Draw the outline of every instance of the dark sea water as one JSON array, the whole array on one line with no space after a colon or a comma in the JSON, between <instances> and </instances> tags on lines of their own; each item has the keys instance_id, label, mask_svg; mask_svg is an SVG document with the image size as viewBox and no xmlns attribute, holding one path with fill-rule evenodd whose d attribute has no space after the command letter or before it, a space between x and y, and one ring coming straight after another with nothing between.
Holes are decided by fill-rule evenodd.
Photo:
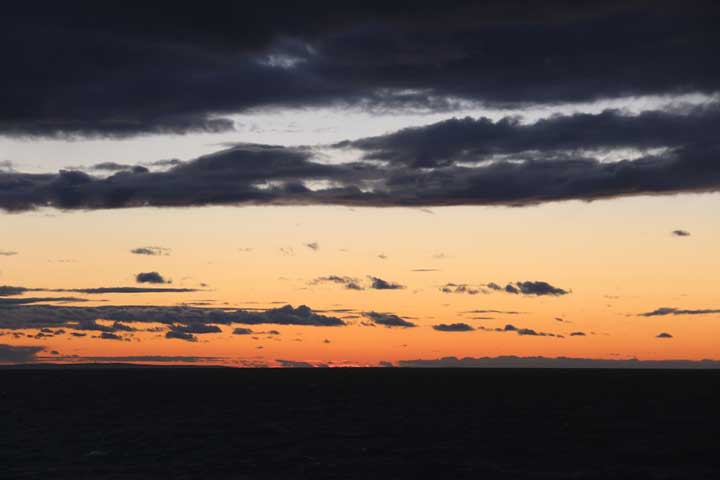
<instances>
[{"instance_id":1,"label":"dark sea water","mask_svg":"<svg viewBox=\"0 0 720 480\"><path fill-rule=\"evenodd\" d=\"M449 479L606 479L610 478L655 479L720 479L720 371L663 370L345 369L254 370L210 368L75 367L0 369L0 478L85 479L201 478L242 479L409 479L426 478Z\"/></svg>"}]
</instances>

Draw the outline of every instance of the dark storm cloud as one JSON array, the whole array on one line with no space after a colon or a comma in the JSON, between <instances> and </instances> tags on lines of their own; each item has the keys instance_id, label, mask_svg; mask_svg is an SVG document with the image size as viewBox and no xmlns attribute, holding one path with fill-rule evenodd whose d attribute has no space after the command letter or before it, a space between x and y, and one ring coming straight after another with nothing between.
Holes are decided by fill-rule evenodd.
<instances>
[{"instance_id":1,"label":"dark storm cloud","mask_svg":"<svg viewBox=\"0 0 720 480\"><path fill-rule=\"evenodd\" d=\"M680 237L684 237L691 236L690 232L683 230L677 229L679 230L676 230L672 231L672 235Z\"/></svg>"},{"instance_id":2,"label":"dark storm cloud","mask_svg":"<svg viewBox=\"0 0 720 480\"><path fill-rule=\"evenodd\" d=\"M406 320L394 314L388 313L383 313L371 311L372 312L363 312L363 315L371 320L375 324L382 325L388 327L394 327L410 328L418 326L414 323Z\"/></svg>"},{"instance_id":3,"label":"dark storm cloud","mask_svg":"<svg viewBox=\"0 0 720 480\"><path fill-rule=\"evenodd\" d=\"M218 308L204 308L185 306L115 306L77 307L46 305L3 306L0 318L0 329L16 329L66 327L81 330L95 330L112 332L125 329L118 327L118 323L111 326L99 324L95 321L102 319L126 324L137 323L158 323L171 326L177 331L185 329L187 333L208 333L199 330L210 328L214 330L217 325L245 324L249 325L266 324L333 327L347 325L344 321L336 317L321 315L304 305L295 308L289 305L273 309L253 311Z\"/></svg>"},{"instance_id":4,"label":"dark storm cloud","mask_svg":"<svg viewBox=\"0 0 720 480\"><path fill-rule=\"evenodd\" d=\"M367 276L371 280L371 284L369 288L379 290L391 290L402 289L407 288L400 284L393 282L387 281L377 277L371 276Z\"/></svg>"},{"instance_id":5,"label":"dark storm cloud","mask_svg":"<svg viewBox=\"0 0 720 480\"><path fill-rule=\"evenodd\" d=\"M166 248L155 246L149 246L145 247L139 247L131 250L131 253L139 255L158 256L169 255L170 250Z\"/></svg>"},{"instance_id":6,"label":"dark storm cloud","mask_svg":"<svg viewBox=\"0 0 720 480\"><path fill-rule=\"evenodd\" d=\"M5 363L25 363L37 361L36 354L44 349L44 347L36 346L17 346L2 344L0 344L0 362Z\"/></svg>"},{"instance_id":7,"label":"dark storm cloud","mask_svg":"<svg viewBox=\"0 0 720 480\"><path fill-rule=\"evenodd\" d=\"M462 332L473 331L474 329L473 327L467 324L463 323L455 323L451 324L439 324L431 326L435 330L443 332Z\"/></svg>"},{"instance_id":8,"label":"dark storm cloud","mask_svg":"<svg viewBox=\"0 0 720 480\"><path fill-rule=\"evenodd\" d=\"M569 336L585 336L587 335L583 332L580 331L570 332Z\"/></svg>"},{"instance_id":9,"label":"dark storm cloud","mask_svg":"<svg viewBox=\"0 0 720 480\"><path fill-rule=\"evenodd\" d=\"M136 275L136 282L139 283L164 284L169 283L173 283L170 281L165 279L162 275L157 272L141 272Z\"/></svg>"},{"instance_id":10,"label":"dark storm cloud","mask_svg":"<svg viewBox=\"0 0 720 480\"><path fill-rule=\"evenodd\" d=\"M609 151L628 148L645 149L656 147L678 147L693 144L716 143L717 124L720 120L720 109L715 102L686 111L648 111L635 115L630 115L620 110L606 110L598 114L582 113L549 117L530 124L524 124L516 117L507 117L495 122L487 118L456 118L425 126L409 128L381 136L340 143L338 147L352 147L362 150L367 160L378 160L417 167L441 167L463 162L476 162L492 160L503 155L511 155L519 159L537 159L567 156L567 152L580 152L588 150ZM540 158L536 152L544 152Z\"/></svg>"},{"instance_id":11,"label":"dark storm cloud","mask_svg":"<svg viewBox=\"0 0 720 480\"><path fill-rule=\"evenodd\" d=\"M657 334L656 338L665 339L673 338L673 336L671 334L664 332Z\"/></svg>"},{"instance_id":12,"label":"dark storm cloud","mask_svg":"<svg viewBox=\"0 0 720 480\"><path fill-rule=\"evenodd\" d=\"M418 367L427 368L434 367L443 368L454 367L477 368L652 368L667 369L686 368L701 369L710 368L715 369L720 367L720 362L712 360L693 361L689 360L645 360L631 359L621 360L561 357L554 358L546 357L529 357L501 356L499 357L465 358L449 357L434 359L400 360L397 365L401 367Z\"/></svg>"},{"instance_id":13,"label":"dark storm cloud","mask_svg":"<svg viewBox=\"0 0 720 480\"><path fill-rule=\"evenodd\" d=\"M678 315L697 315L716 314L720 314L720 309L681 309L669 307L662 307L655 310L638 314L640 316L650 317L655 316Z\"/></svg>"},{"instance_id":14,"label":"dark storm cloud","mask_svg":"<svg viewBox=\"0 0 720 480\"><path fill-rule=\"evenodd\" d=\"M411 8L402 3L366 0L345 2L275 2L246 5L225 0L201 10L192 4L158 2L142 5L72 2L43 4L41 13L34 3L15 2L5 7L0 22L0 51L4 67L0 132L9 135L81 135L122 137L139 134L229 130L233 123L222 116L254 108L285 106L358 105L385 109L406 107L451 108L454 97L496 104L552 103L634 95L716 91L720 80L720 68L715 60L719 41L717 2L625 1L571 2L556 0L509 5L500 1L454 3L452 8L439 8L435 2L414 2Z\"/></svg>"}]
</instances>

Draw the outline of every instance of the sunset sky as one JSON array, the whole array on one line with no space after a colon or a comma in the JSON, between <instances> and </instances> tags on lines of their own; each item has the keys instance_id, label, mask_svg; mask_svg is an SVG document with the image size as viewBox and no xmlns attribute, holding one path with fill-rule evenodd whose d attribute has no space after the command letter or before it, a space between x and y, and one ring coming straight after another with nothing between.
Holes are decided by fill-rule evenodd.
<instances>
[{"instance_id":1,"label":"sunset sky","mask_svg":"<svg viewBox=\"0 0 720 480\"><path fill-rule=\"evenodd\" d=\"M603 2L591 7L559 2L524 2L508 9L503 2L461 2L445 11L413 3L413 8L370 2L274 8L272 2L248 12L236 1L207 12L145 7L54 6L39 16L30 6L12 6L0 22L5 68L0 106L0 363L53 362L124 362L245 366L362 365L414 365L415 361L513 356L605 360L720 360L720 81L718 7L711 2Z\"/></svg>"}]
</instances>

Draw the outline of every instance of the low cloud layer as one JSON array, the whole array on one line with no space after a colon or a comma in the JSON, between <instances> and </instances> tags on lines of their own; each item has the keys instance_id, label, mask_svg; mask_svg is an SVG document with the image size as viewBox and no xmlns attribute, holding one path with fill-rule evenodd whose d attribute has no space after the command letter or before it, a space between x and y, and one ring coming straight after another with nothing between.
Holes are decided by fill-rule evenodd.
<instances>
[{"instance_id":1,"label":"low cloud layer","mask_svg":"<svg viewBox=\"0 0 720 480\"><path fill-rule=\"evenodd\" d=\"M576 358L562 357L552 358L538 356L534 357L501 356L499 357L465 358L449 357L433 359L402 360L397 363L399 367L444 368L452 367L459 368L591 368L651 368L666 369L670 368L691 369L720 369L720 361L710 360L695 361L691 360L649 360L627 359L619 360L609 359Z\"/></svg>"},{"instance_id":2,"label":"low cloud layer","mask_svg":"<svg viewBox=\"0 0 720 480\"><path fill-rule=\"evenodd\" d=\"M44 350L44 347L36 346L16 346L4 344L0 344L0 363L27 363L36 361L36 356L40 351Z\"/></svg>"},{"instance_id":3,"label":"low cloud layer","mask_svg":"<svg viewBox=\"0 0 720 480\"><path fill-rule=\"evenodd\" d=\"M102 330L110 332L123 331L116 325L111 327L98 325L95 321L101 319L129 324L138 323L158 323L166 325L179 334L193 334L209 328L214 332L217 325L245 324L250 325L267 324L332 327L347 325L340 318L318 314L305 305L295 308L289 305L273 309L255 311L215 308L202 308L186 306L113 306L77 307L46 305L3 306L0 318L0 329L19 329L65 327L77 330Z\"/></svg>"}]
</instances>

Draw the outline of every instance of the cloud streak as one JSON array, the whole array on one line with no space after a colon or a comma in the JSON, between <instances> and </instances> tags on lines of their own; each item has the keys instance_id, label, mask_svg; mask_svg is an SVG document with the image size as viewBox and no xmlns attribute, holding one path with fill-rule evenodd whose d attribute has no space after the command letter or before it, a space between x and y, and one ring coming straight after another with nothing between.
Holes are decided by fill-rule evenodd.
<instances>
[{"instance_id":1,"label":"cloud streak","mask_svg":"<svg viewBox=\"0 0 720 480\"><path fill-rule=\"evenodd\" d=\"M290 305L272 309L253 311L238 309L212 308L204 308L185 306L113 306L79 307L48 305L4 305L0 317L0 329L20 330L21 329L66 327L76 330L91 330L111 332L132 330L124 324L160 323L178 334L214 333L219 331L218 325L244 324L249 325L269 324L286 325L328 327L346 326L345 322L339 318L320 314L304 305L295 308ZM111 326L96 323L101 319L116 322Z\"/></svg>"},{"instance_id":2,"label":"cloud streak","mask_svg":"<svg viewBox=\"0 0 720 480\"><path fill-rule=\"evenodd\" d=\"M681 309L670 307L662 307L651 311L638 314L640 316L649 317L674 315L672 316L685 315L705 315L720 314L720 309Z\"/></svg>"}]
</instances>

